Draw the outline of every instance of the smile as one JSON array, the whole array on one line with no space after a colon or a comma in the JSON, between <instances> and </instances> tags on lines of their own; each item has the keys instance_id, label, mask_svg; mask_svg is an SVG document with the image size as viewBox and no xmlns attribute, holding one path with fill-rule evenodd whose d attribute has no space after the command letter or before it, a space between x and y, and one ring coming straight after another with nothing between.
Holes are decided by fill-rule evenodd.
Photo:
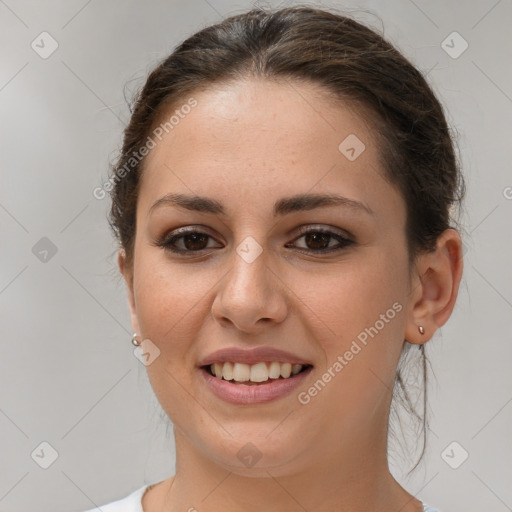
<instances>
[{"instance_id":1,"label":"smile","mask_svg":"<svg viewBox=\"0 0 512 512\"><path fill-rule=\"evenodd\" d=\"M248 384L262 383L276 379L287 379L305 370L309 365L274 362L260 362L252 365L236 362L213 363L205 368L212 376L234 383L250 383Z\"/></svg>"},{"instance_id":2,"label":"smile","mask_svg":"<svg viewBox=\"0 0 512 512\"><path fill-rule=\"evenodd\" d=\"M300 386L312 371L314 366L307 364L307 365L273 362L262 362L251 365L243 363L223 362L200 367L200 374L208 389L218 398L225 402L238 405L254 405L272 401L284 397Z\"/></svg>"}]
</instances>

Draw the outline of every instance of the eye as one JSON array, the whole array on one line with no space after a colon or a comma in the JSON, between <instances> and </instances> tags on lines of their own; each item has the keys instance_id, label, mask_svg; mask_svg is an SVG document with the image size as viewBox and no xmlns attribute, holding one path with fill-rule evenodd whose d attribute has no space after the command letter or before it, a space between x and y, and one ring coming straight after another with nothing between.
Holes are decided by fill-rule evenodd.
<instances>
[{"instance_id":1,"label":"eye","mask_svg":"<svg viewBox=\"0 0 512 512\"><path fill-rule=\"evenodd\" d=\"M192 228L181 228L163 236L160 240L155 240L154 245L161 247L171 252L183 255L192 256L195 252L198 257L202 251L213 247L209 244L209 240L214 240L212 236L202 231ZM310 226L298 228L303 233L292 242L296 242L303 238L305 243L306 247L298 247L301 252L321 254L329 253L342 250L356 242L347 237L329 230L318 228L311 228ZM287 243L285 247L294 247L293 243ZM334 247L331 242L335 242Z\"/></svg>"},{"instance_id":2,"label":"eye","mask_svg":"<svg viewBox=\"0 0 512 512\"><path fill-rule=\"evenodd\" d=\"M322 254L329 253L342 250L347 247L355 243L355 242L347 237L335 232L321 228L301 227L302 235L294 240L294 242L303 238L306 246L302 252ZM331 242L338 242L333 246ZM286 247L290 247L291 245L287 243Z\"/></svg>"},{"instance_id":3,"label":"eye","mask_svg":"<svg viewBox=\"0 0 512 512\"><path fill-rule=\"evenodd\" d=\"M168 235L164 235L162 239L156 241L155 244L156 245L172 252L180 254L185 254L198 253L212 246L208 246L208 240L214 238L204 232L191 228L181 228L172 232Z\"/></svg>"}]
</instances>

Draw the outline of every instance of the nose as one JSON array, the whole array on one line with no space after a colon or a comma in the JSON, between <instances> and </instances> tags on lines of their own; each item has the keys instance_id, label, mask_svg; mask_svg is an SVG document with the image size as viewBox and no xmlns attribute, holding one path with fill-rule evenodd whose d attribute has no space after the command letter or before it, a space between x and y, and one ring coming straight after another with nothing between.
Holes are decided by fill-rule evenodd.
<instances>
[{"instance_id":1,"label":"nose","mask_svg":"<svg viewBox=\"0 0 512 512\"><path fill-rule=\"evenodd\" d=\"M220 282L211 310L213 317L220 323L225 325L231 324L241 331L255 334L272 324L280 324L286 317L288 308L286 296L287 287L272 268L264 250L257 258L252 261L245 259L238 253L233 252L232 266Z\"/></svg>"}]
</instances>

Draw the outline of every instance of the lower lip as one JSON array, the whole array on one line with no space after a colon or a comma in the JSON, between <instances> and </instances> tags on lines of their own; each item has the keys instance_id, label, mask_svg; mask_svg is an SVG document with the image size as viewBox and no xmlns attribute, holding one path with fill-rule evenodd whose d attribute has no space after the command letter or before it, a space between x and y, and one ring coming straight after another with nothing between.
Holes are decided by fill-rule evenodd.
<instances>
[{"instance_id":1,"label":"lower lip","mask_svg":"<svg viewBox=\"0 0 512 512\"><path fill-rule=\"evenodd\" d=\"M242 405L263 403L275 400L286 395L299 386L314 368L308 367L306 370L292 377L285 379L276 379L268 381L265 383L255 385L235 384L213 376L203 368L200 368L200 372L211 391L219 398L229 403Z\"/></svg>"}]
</instances>

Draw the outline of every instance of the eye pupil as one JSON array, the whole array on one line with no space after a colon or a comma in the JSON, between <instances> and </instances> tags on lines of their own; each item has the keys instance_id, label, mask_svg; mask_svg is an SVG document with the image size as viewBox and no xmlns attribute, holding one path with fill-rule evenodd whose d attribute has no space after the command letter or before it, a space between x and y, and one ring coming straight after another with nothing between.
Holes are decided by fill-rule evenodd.
<instances>
[{"instance_id":1,"label":"eye pupil","mask_svg":"<svg viewBox=\"0 0 512 512\"><path fill-rule=\"evenodd\" d=\"M207 241L208 235L200 233L191 233L183 236L183 242L185 246L188 250L200 250L206 247L199 247L193 245L196 244L199 240L199 245L201 245L201 242L205 242L207 245ZM186 242L190 240L192 240L192 245Z\"/></svg>"},{"instance_id":2,"label":"eye pupil","mask_svg":"<svg viewBox=\"0 0 512 512\"><path fill-rule=\"evenodd\" d=\"M322 249L328 247L329 243L330 235L326 233L316 232L310 233L305 235L305 239L307 246L311 242L313 242L313 249ZM320 242L320 246L318 246L318 242Z\"/></svg>"}]
</instances>

